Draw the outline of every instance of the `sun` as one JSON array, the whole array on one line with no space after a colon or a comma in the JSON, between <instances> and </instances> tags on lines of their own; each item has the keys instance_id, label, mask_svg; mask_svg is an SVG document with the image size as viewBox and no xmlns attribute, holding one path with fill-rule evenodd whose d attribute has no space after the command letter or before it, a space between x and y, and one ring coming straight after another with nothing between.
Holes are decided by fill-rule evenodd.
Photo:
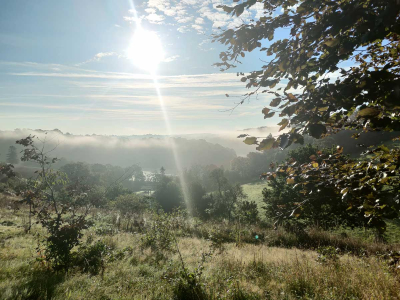
<instances>
[{"instance_id":1,"label":"sun","mask_svg":"<svg viewBox=\"0 0 400 300\"><path fill-rule=\"evenodd\" d=\"M140 27L136 29L129 46L127 50L126 49L127 56L136 66L140 68L144 71L151 73L155 73L159 64L164 58L164 53L162 48L162 44L159 38L155 32L150 31L143 29Z\"/></svg>"}]
</instances>

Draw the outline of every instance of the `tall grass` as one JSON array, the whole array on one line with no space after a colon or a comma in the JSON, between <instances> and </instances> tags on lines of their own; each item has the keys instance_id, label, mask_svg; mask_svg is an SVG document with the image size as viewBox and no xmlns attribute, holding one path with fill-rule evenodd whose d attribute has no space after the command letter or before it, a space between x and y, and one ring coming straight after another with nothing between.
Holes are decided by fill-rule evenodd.
<instances>
[{"instance_id":1,"label":"tall grass","mask_svg":"<svg viewBox=\"0 0 400 300\"><path fill-rule=\"evenodd\" d=\"M152 223L151 215L146 216L146 224L143 231L119 229L113 222L113 212L99 210L90 217L95 225L86 231L82 242L89 247L99 242L112 246L102 257L101 272L88 272L78 266L67 273L54 273L39 258L36 248L38 235L45 234L37 224L30 233L25 233L22 226L25 212L1 208L0 213L2 220L11 222L0 226L0 299L183 299L370 299L400 299L400 275L394 266L390 266L379 254L400 249L398 245L368 242L364 239L316 229L310 229L301 234L288 232L281 229L275 231L267 227L221 222L205 222L178 218L170 221L179 252L171 251L160 259L154 259L156 249L141 247L143 239ZM337 249L338 260L320 260L316 251L328 246Z\"/></svg>"}]
</instances>

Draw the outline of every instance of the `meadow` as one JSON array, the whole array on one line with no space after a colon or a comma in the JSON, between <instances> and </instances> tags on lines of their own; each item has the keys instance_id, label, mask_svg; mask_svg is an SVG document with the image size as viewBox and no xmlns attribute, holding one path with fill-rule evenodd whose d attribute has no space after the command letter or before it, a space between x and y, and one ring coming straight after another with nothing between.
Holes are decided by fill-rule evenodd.
<instances>
[{"instance_id":1,"label":"meadow","mask_svg":"<svg viewBox=\"0 0 400 300\"><path fill-rule=\"evenodd\" d=\"M38 249L38 241L45 232L38 224L33 226L30 232L25 231L27 220L27 208L22 206L19 210L13 210L13 198L3 197L1 201L0 250L0 299L400 299L400 285L399 268L387 254L400 249L400 245L392 243L379 243L343 233L326 232L311 228L302 235L291 233L282 229L274 230L268 226L209 221L209 222L187 217L184 213L158 214L149 211L144 214L145 224L138 227L126 225L127 220L116 221L118 212L95 209L90 213L91 227L84 231L80 247L86 254L86 260L65 272L53 272L42 258L43 254Z\"/></svg>"}]
</instances>

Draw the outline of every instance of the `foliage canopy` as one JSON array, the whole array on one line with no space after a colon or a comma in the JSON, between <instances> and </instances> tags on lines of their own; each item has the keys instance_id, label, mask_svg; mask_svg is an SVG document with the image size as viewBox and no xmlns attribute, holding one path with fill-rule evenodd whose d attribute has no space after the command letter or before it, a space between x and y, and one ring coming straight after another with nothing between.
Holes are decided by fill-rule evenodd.
<instances>
[{"instance_id":1,"label":"foliage canopy","mask_svg":"<svg viewBox=\"0 0 400 300\"><path fill-rule=\"evenodd\" d=\"M264 5L264 16L248 24L243 24L235 29L229 29L213 38L228 46L228 50L219 54L222 62L215 64L225 70L234 67L245 54L256 49L265 52L270 59L261 68L240 79L249 88L255 89L247 93L239 104L249 97L258 93L270 93L276 96L262 112L266 119L278 114L282 118L279 123L280 129L292 128L287 134L282 134L278 139L272 138L266 139L259 143L258 151L277 147L286 148L292 143L302 143L302 134L308 134L316 138L321 138L345 127L363 130L400 130L399 54L400 48L399 38L400 30L399 14L400 6L397 0L362 0L358 1L344 0L339 1L321 0L248 0L234 6L220 6L228 13L239 16L247 9L260 2ZM284 29L288 33L286 38L274 39ZM258 144L257 140L246 138L247 143Z\"/></svg>"},{"instance_id":2,"label":"foliage canopy","mask_svg":"<svg viewBox=\"0 0 400 300\"><path fill-rule=\"evenodd\" d=\"M270 59L259 69L246 76L242 73L237 74L251 91L244 95L239 105L252 96L261 93L272 93L275 98L262 111L265 119L280 114L280 130L288 131L277 138L270 136L260 142L254 137L243 134L239 136L247 144L257 144L260 151L276 148L285 149L293 143L304 144L304 134L320 139L344 129L356 129L355 138L368 131L400 131L400 96L399 81L400 62L399 58L400 44L400 6L397 0L344 0L338 1L322 0L248 0L232 6L219 6L228 13L238 16L257 3L263 3L264 15L251 22L215 35L214 39L228 46L228 50L220 54L221 62L216 64L223 71L234 67L245 54L256 49L265 52ZM303 212L315 213L322 211L321 204L337 207L336 215L363 215L365 224L384 232L386 218L397 218L400 212L399 201L399 149L390 149L382 145L363 154L368 158L357 161L343 155L343 146L333 153L318 152L305 161L293 158L278 166L271 165L272 172L261 174L276 186L274 192L265 191L264 196L271 207L270 211L278 218L297 217ZM282 35L283 30L288 30L286 35ZM278 39L277 35L286 37Z\"/></svg>"}]
</instances>

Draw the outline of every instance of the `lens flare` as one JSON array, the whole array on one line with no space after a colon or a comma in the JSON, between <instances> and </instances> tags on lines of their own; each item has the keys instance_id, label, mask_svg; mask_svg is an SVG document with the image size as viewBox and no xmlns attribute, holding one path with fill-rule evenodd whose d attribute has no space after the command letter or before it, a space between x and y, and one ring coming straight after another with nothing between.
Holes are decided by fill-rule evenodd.
<instances>
[{"instance_id":1,"label":"lens flare","mask_svg":"<svg viewBox=\"0 0 400 300\"><path fill-rule=\"evenodd\" d=\"M192 211L191 202L190 198L187 184L185 179L183 170L179 156L178 149L172 136L172 131L168 115L159 86L158 82L156 77L154 75L154 83L157 94L162 112L167 132L169 136L168 141L172 150L174 158L175 164L182 189L184 200L187 208L190 214Z\"/></svg>"},{"instance_id":2,"label":"lens flare","mask_svg":"<svg viewBox=\"0 0 400 300\"><path fill-rule=\"evenodd\" d=\"M172 139L173 132L171 127L167 110L165 106L156 75L157 67L164 59L164 54L161 41L155 33L142 28L134 6L132 1L130 1L136 24L136 29L126 53L135 65L144 71L149 73L152 75L160 106L163 116L168 137L168 141L172 150L178 175L182 189L184 200L189 213L192 211L191 202L189 196L188 187L185 180L181 163L179 156L177 147L173 138Z\"/></svg>"}]
</instances>

